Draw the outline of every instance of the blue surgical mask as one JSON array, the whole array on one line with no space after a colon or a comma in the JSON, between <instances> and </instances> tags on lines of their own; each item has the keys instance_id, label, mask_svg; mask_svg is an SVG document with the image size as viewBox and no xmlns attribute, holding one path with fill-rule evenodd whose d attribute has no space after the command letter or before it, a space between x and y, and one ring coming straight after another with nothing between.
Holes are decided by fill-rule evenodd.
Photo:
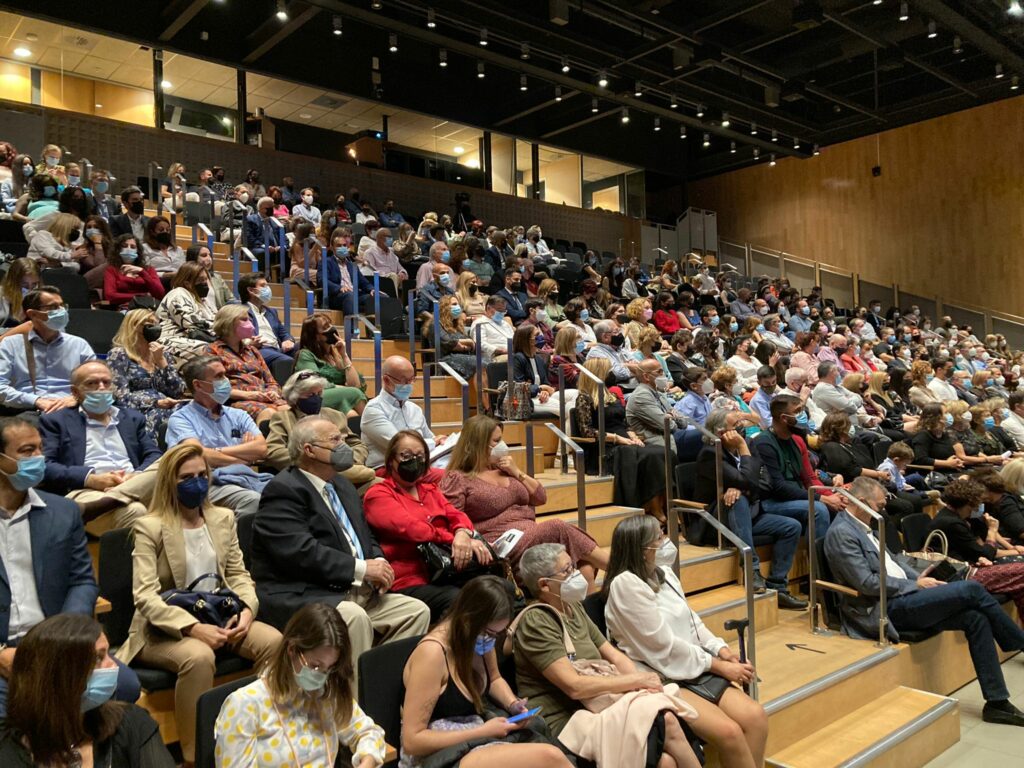
<instances>
[{"instance_id":1,"label":"blue surgical mask","mask_svg":"<svg viewBox=\"0 0 1024 768\"><path fill-rule=\"evenodd\" d=\"M806 316L810 315L811 310L809 306L806 306L801 308L801 314L805 315Z\"/></svg>"},{"instance_id":2,"label":"blue surgical mask","mask_svg":"<svg viewBox=\"0 0 1024 768\"><path fill-rule=\"evenodd\" d=\"M983 425L986 429L991 430L996 426L994 417L988 416L983 419Z\"/></svg>"},{"instance_id":3,"label":"blue surgical mask","mask_svg":"<svg viewBox=\"0 0 1024 768\"><path fill-rule=\"evenodd\" d=\"M79 176L68 176L68 186L75 187L79 186L81 180Z\"/></svg>"},{"instance_id":4,"label":"blue surgical mask","mask_svg":"<svg viewBox=\"0 0 1024 768\"><path fill-rule=\"evenodd\" d=\"M731 333L735 333L737 332L739 328L738 323L734 322L730 322L729 329Z\"/></svg>"},{"instance_id":5,"label":"blue surgical mask","mask_svg":"<svg viewBox=\"0 0 1024 768\"><path fill-rule=\"evenodd\" d=\"M82 404L87 413L102 415L107 413L113 405L114 397L113 392L107 391L88 392L84 397Z\"/></svg>"},{"instance_id":6,"label":"blue surgical mask","mask_svg":"<svg viewBox=\"0 0 1024 768\"><path fill-rule=\"evenodd\" d=\"M954 422L954 418L952 414L947 413L945 416L945 425L950 428Z\"/></svg>"},{"instance_id":7,"label":"blue surgical mask","mask_svg":"<svg viewBox=\"0 0 1024 768\"><path fill-rule=\"evenodd\" d=\"M67 309L62 307L62 308L49 311L45 325L51 330L59 332L64 330L68 323L69 317Z\"/></svg>"},{"instance_id":8,"label":"blue surgical mask","mask_svg":"<svg viewBox=\"0 0 1024 768\"><path fill-rule=\"evenodd\" d=\"M579 319L583 322L588 322L590 318L589 310L583 309L579 314Z\"/></svg>"},{"instance_id":9,"label":"blue surgical mask","mask_svg":"<svg viewBox=\"0 0 1024 768\"><path fill-rule=\"evenodd\" d=\"M1001 419L1004 420L1008 419L1010 417L1010 413L1009 409L1002 409L1001 414Z\"/></svg>"},{"instance_id":10,"label":"blue surgical mask","mask_svg":"<svg viewBox=\"0 0 1024 768\"><path fill-rule=\"evenodd\" d=\"M31 177L35 173L34 167L30 165L25 165L27 166L23 166L23 174L25 178Z\"/></svg>"},{"instance_id":11,"label":"blue surgical mask","mask_svg":"<svg viewBox=\"0 0 1024 768\"><path fill-rule=\"evenodd\" d=\"M101 229L93 228L87 228L85 231L85 238L91 239L94 237L98 237L102 235Z\"/></svg>"},{"instance_id":12,"label":"blue surgical mask","mask_svg":"<svg viewBox=\"0 0 1024 768\"><path fill-rule=\"evenodd\" d=\"M408 400L412 396L413 386L410 382L406 384L402 384L396 385L394 395L395 398L403 402Z\"/></svg>"},{"instance_id":13,"label":"blue surgical mask","mask_svg":"<svg viewBox=\"0 0 1024 768\"><path fill-rule=\"evenodd\" d=\"M315 670L309 667L302 665L297 673L295 673L295 679L298 686L303 690L310 693L320 691L324 688L328 679L328 673L323 671Z\"/></svg>"},{"instance_id":14,"label":"blue surgical mask","mask_svg":"<svg viewBox=\"0 0 1024 768\"><path fill-rule=\"evenodd\" d=\"M484 656L491 652L494 649L496 642L494 637L478 636L475 642L475 646L474 650L476 655L480 656Z\"/></svg>"},{"instance_id":15,"label":"blue surgical mask","mask_svg":"<svg viewBox=\"0 0 1024 768\"><path fill-rule=\"evenodd\" d=\"M444 251L442 254L442 263L446 264L450 262L451 255L449 251Z\"/></svg>"},{"instance_id":16,"label":"blue surgical mask","mask_svg":"<svg viewBox=\"0 0 1024 768\"><path fill-rule=\"evenodd\" d=\"M12 474L3 473L15 490L24 491L37 485L42 481L45 472L46 460L43 455L17 459L18 470Z\"/></svg>"},{"instance_id":17,"label":"blue surgical mask","mask_svg":"<svg viewBox=\"0 0 1024 768\"><path fill-rule=\"evenodd\" d=\"M962 383L963 383L964 388L969 390L973 388L973 382L970 380L965 379Z\"/></svg>"},{"instance_id":18,"label":"blue surgical mask","mask_svg":"<svg viewBox=\"0 0 1024 768\"><path fill-rule=\"evenodd\" d=\"M716 327L721 323L721 318L717 315L710 317L709 322L712 327Z\"/></svg>"},{"instance_id":19,"label":"blue surgical mask","mask_svg":"<svg viewBox=\"0 0 1024 768\"><path fill-rule=\"evenodd\" d=\"M198 509L203 503L208 495L209 485L208 479L204 476L197 476L180 481L176 487L178 501L184 507L188 509Z\"/></svg>"},{"instance_id":20,"label":"blue surgical mask","mask_svg":"<svg viewBox=\"0 0 1024 768\"><path fill-rule=\"evenodd\" d=\"M123 249L120 253L120 257L124 263L131 264L135 262L138 258L138 254L137 250L133 249Z\"/></svg>"},{"instance_id":21,"label":"blue surgical mask","mask_svg":"<svg viewBox=\"0 0 1024 768\"><path fill-rule=\"evenodd\" d=\"M805 427L809 424L809 418L805 410L801 412L801 413L797 415L796 420L797 425Z\"/></svg>"},{"instance_id":22,"label":"blue surgical mask","mask_svg":"<svg viewBox=\"0 0 1024 768\"><path fill-rule=\"evenodd\" d=\"M106 194L109 189L109 183L105 181L99 181L93 186L96 193L102 194Z\"/></svg>"},{"instance_id":23,"label":"blue surgical mask","mask_svg":"<svg viewBox=\"0 0 1024 768\"><path fill-rule=\"evenodd\" d=\"M110 700L117 687L118 667L114 667L94 669L87 682L86 688L81 697L81 712L87 712L100 706Z\"/></svg>"},{"instance_id":24,"label":"blue surgical mask","mask_svg":"<svg viewBox=\"0 0 1024 768\"><path fill-rule=\"evenodd\" d=\"M578 340L576 344L576 353L581 354L585 351L586 347L586 342L583 340Z\"/></svg>"},{"instance_id":25,"label":"blue surgical mask","mask_svg":"<svg viewBox=\"0 0 1024 768\"><path fill-rule=\"evenodd\" d=\"M451 275L448 273L443 273L439 278L439 283L444 286L448 286L451 282Z\"/></svg>"},{"instance_id":26,"label":"blue surgical mask","mask_svg":"<svg viewBox=\"0 0 1024 768\"><path fill-rule=\"evenodd\" d=\"M230 399L232 389L230 380L223 378L214 381L211 396L215 402L222 405Z\"/></svg>"},{"instance_id":27,"label":"blue surgical mask","mask_svg":"<svg viewBox=\"0 0 1024 768\"><path fill-rule=\"evenodd\" d=\"M393 238L391 237L387 237L385 241L386 245L387 248L391 248L393 244Z\"/></svg>"},{"instance_id":28,"label":"blue surgical mask","mask_svg":"<svg viewBox=\"0 0 1024 768\"><path fill-rule=\"evenodd\" d=\"M492 317L492 321L499 324L503 322L505 318L506 313L503 311L496 311Z\"/></svg>"},{"instance_id":29,"label":"blue surgical mask","mask_svg":"<svg viewBox=\"0 0 1024 768\"><path fill-rule=\"evenodd\" d=\"M265 303L269 302L272 298L272 289L268 286L262 286L258 291L258 297L261 302Z\"/></svg>"},{"instance_id":30,"label":"blue surgical mask","mask_svg":"<svg viewBox=\"0 0 1024 768\"><path fill-rule=\"evenodd\" d=\"M896 341L896 336L891 334L887 336L887 343L891 345L895 343Z\"/></svg>"},{"instance_id":31,"label":"blue surgical mask","mask_svg":"<svg viewBox=\"0 0 1024 768\"><path fill-rule=\"evenodd\" d=\"M909 344L912 340L912 335L910 334L904 334L903 337L903 341Z\"/></svg>"},{"instance_id":32,"label":"blue surgical mask","mask_svg":"<svg viewBox=\"0 0 1024 768\"><path fill-rule=\"evenodd\" d=\"M935 378L936 377L932 374L927 374L925 378L926 379L926 383L931 383Z\"/></svg>"},{"instance_id":33,"label":"blue surgical mask","mask_svg":"<svg viewBox=\"0 0 1024 768\"><path fill-rule=\"evenodd\" d=\"M450 308L450 312L453 319L458 318L462 313L462 309L460 305L452 305Z\"/></svg>"},{"instance_id":34,"label":"blue surgical mask","mask_svg":"<svg viewBox=\"0 0 1024 768\"><path fill-rule=\"evenodd\" d=\"M762 334L766 332L766 328L764 324L763 323L758 325L756 329L758 333L762 333Z\"/></svg>"},{"instance_id":35,"label":"blue surgical mask","mask_svg":"<svg viewBox=\"0 0 1024 768\"><path fill-rule=\"evenodd\" d=\"M53 186L45 186L43 189L43 198L52 198L56 196L57 192L57 188Z\"/></svg>"}]
</instances>

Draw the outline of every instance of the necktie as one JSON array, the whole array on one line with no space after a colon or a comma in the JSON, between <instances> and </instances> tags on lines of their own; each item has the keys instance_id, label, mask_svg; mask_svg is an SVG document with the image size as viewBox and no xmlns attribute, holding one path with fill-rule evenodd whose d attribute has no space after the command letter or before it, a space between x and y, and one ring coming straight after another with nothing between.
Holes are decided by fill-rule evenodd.
<instances>
[{"instance_id":1,"label":"necktie","mask_svg":"<svg viewBox=\"0 0 1024 768\"><path fill-rule=\"evenodd\" d=\"M357 559L364 560L364 554L359 539L351 522L332 484L325 484L325 492L336 515L342 527L345 531L351 542L354 549L354 554Z\"/></svg>"}]
</instances>

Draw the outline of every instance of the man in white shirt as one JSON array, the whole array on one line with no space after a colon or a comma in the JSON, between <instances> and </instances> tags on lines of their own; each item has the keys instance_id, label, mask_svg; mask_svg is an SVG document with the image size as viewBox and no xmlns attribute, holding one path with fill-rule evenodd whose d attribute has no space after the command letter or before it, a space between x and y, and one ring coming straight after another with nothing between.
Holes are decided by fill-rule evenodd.
<instances>
[{"instance_id":1,"label":"man in white shirt","mask_svg":"<svg viewBox=\"0 0 1024 768\"><path fill-rule=\"evenodd\" d=\"M471 339L475 342L477 338L477 329L480 328L480 347L482 351L483 360L488 363L494 362L496 358L503 358L507 355L508 341L514 336L514 329L510 324L505 322L506 301L500 297L492 295L486 300L484 314L476 319L471 326L469 334Z\"/></svg>"},{"instance_id":2,"label":"man in white shirt","mask_svg":"<svg viewBox=\"0 0 1024 768\"><path fill-rule=\"evenodd\" d=\"M312 189L307 187L301 191L301 203L292 207L292 216L306 219L316 227L319 226L321 219L321 211L313 205L314 201L314 194Z\"/></svg>"},{"instance_id":3,"label":"man in white shirt","mask_svg":"<svg viewBox=\"0 0 1024 768\"><path fill-rule=\"evenodd\" d=\"M1003 417L999 425L1016 443L1019 449L1024 447L1024 391L1017 391L1010 394L1008 402L1008 410L1004 412Z\"/></svg>"},{"instance_id":4,"label":"man in white shirt","mask_svg":"<svg viewBox=\"0 0 1024 768\"><path fill-rule=\"evenodd\" d=\"M291 361L291 356L297 351L294 339L278 317L276 310L266 305L272 300L272 291L262 272L247 273L238 280L238 294L247 301L250 319L256 330L256 334L252 341L259 350L268 366L279 360Z\"/></svg>"},{"instance_id":5,"label":"man in white shirt","mask_svg":"<svg viewBox=\"0 0 1024 768\"><path fill-rule=\"evenodd\" d=\"M432 267L433 264L447 264L450 258L450 254L446 242L438 240L434 242L430 247L428 253L429 260L426 264L422 264L416 274L416 287L418 291L425 285L434 279Z\"/></svg>"},{"instance_id":6,"label":"man in white shirt","mask_svg":"<svg viewBox=\"0 0 1024 768\"><path fill-rule=\"evenodd\" d=\"M436 447L444 445L448 435L435 435L427 423L420 406L410 401L416 373L412 364L407 358L400 356L390 356L382 364L382 392L368 401L361 417L361 437L370 451L365 464L373 469L382 466L387 447L391 439L397 432L405 430L415 431L423 437L432 454Z\"/></svg>"},{"instance_id":7,"label":"man in white shirt","mask_svg":"<svg viewBox=\"0 0 1024 768\"><path fill-rule=\"evenodd\" d=\"M927 385L930 390L943 401L955 401L959 399L956 390L949 381L952 377L954 366L953 362L947 359L941 359L935 358L931 363L935 377Z\"/></svg>"}]
</instances>

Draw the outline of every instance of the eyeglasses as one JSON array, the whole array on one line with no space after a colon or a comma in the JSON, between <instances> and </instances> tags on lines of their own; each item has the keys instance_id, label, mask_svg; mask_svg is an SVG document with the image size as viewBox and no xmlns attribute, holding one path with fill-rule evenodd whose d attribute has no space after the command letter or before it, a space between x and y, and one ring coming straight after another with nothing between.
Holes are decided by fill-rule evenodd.
<instances>
[{"instance_id":1,"label":"eyeglasses","mask_svg":"<svg viewBox=\"0 0 1024 768\"><path fill-rule=\"evenodd\" d=\"M318 371L307 370L298 374L295 380L297 384L297 382L305 381L309 379L319 375Z\"/></svg>"},{"instance_id":2,"label":"eyeglasses","mask_svg":"<svg viewBox=\"0 0 1024 768\"><path fill-rule=\"evenodd\" d=\"M551 574L548 578L553 578L561 581L565 580L575 571L574 564L570 562L562 569Z\"/></svg>"},{"instance_id":3,"label":"eyeglasses","mask_svg":"<svg viewBox=\"0 0 1024 768\"><path fill-rule=\"evenodd\" d=\"M415 459L425 460L425 455L421 452L416 452L404 451L396 455L399 462L403 462Z\"/></svg>"},{"instance_id":4,"label":"eyeglasses","mask_svg":"<svg viewBox=\"0 0 1024 768\"><path fill-rule=\"evenodd\" d=\"M487 628L483 628L480 633L480 636L490 639L495 639L505 631L504 629L497 632L493 632Z\"/></svg>"},{"instance_id":5,"label":"eyeglasses","mask_svg":"<svg viewBox=\"0 0 1024 768\"><path fill-rule=\"evenodd\" d=\"M323 666L319 664L312 664L308 663L304 655L300 650L299 657L302 664L316 672L331 673L335 668L335 666Z\"/></svg>"}]
</instances>

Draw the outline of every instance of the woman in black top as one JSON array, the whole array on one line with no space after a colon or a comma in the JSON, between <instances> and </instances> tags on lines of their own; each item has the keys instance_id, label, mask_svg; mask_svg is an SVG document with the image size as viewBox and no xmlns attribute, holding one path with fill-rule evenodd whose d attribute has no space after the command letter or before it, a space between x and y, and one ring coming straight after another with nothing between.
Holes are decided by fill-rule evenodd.
<instances>
[{"instance_id":1,"label":"woman in black top","mask_svg":"<svg viewBox=\"0 0 1024 768\"><path fill-rule=\"evenodd\" d=\"M1007 463L999 472L987 471L976 474L974 479L984 487L983 501L985 505L986 512L999 522L999 534L1015 545L1024 543L1024 498L1021 497L1019 484L1024 475L1024 459L1016 459Z\"/></svg>"},{"instance_id":2,"label":"woman in black top","mask_svg":"<svg viewBox=\"0 0 1024 768\"><path fill-rule=\"evenodd\" d=\"M673 334L670 343L672 350L666 359L666 364L674 386L682 388L686 388L685 377L686 370L691 366L688 357L693 339L692 331L681 329Z\"/></svg>"},{"instance_id":3,"label":"woman in black top","mask_svg":"<svg viewBox=\"0 0 1024 768\"><path fill-rule=\"evenodd\" d=\"M939 471L954 471L962 468L965 464L957 455L955 449L956 444L949 430L953 420L952 414L946 414L942 403L927 403L922 407L919 422L919 431L913 435L909 442L914 451L913 464L927 466Z\"/></svg>"}]
</instances>

